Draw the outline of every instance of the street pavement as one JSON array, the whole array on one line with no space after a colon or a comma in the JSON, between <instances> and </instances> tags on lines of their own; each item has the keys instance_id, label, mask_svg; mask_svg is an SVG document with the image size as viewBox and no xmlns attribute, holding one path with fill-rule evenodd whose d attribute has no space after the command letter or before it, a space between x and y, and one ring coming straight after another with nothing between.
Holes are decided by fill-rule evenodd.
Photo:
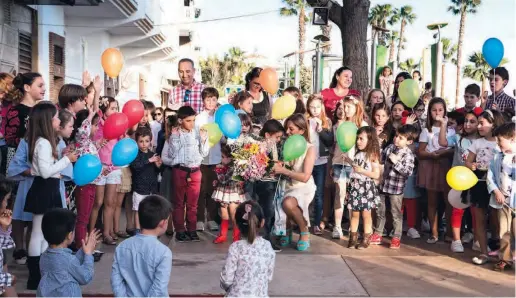
<instances>
[{"instance_id":1,"label":"street pavement","mask_svg":"<svg viewBox=\"0 0 516 298\"><path fill-rule=\"evenodd\" d=\"M426 236L417 240L403 238L401 250L392 250L388 248L388 240L381 246L372 246L366 250L346 249L347 240L330 240L330 233L326 231L322 237L311 235L311 246L308 252L297 252L293 246L277 253L274 278L269 287L269 295L274 296L320 296L343 297L376 296L466 296L515 297L515 279L514 270L500 273L492 270L492 263L484 266L473 265L470 260L475 254L468 245L464 254L451 254L448 243L440 242L434 245L426 244ZM174 296L223 296L224 292L219 285L219 278L230 243L216 245L212 243L216 235L212 232L200 232L201 242L191 243L176 243L174 239L164 236L159 239L173 251L173 265L169 285L169 295ZM106 253L100 262L95 263L95 276L93 282L83 288L83 296L111 296L110 277L115 246L100 245L100 249ZM24 290L28 273L26 267L15 264L10 257L9 270L19 278L15 289L22 296L33 296L35 292Z\"/></svg>"}]
</instances>

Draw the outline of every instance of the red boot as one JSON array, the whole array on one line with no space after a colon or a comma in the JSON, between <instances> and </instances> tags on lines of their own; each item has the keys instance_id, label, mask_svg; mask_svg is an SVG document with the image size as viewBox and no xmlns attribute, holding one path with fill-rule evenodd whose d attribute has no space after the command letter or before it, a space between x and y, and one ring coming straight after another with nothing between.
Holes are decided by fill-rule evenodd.
<instances>
[{"instance_id":1,"label":"red boot","mask_svg":"<svg viewBox=\"0 0 516 298\"><path fill-rule=\"evenodd\" d=\"M236 225L233 228L233 242L239 241L240 239L240 231Z\"/></svg>"},{"instance_id":2,"label":"red boot","mask_svg":"<svg viewBox=\"0 0 516 298\"><path fill-rule=\"evenodd\" d=\"M227 234L229 225L229 220L222 220L221 222L220 231L219 235L217 237L213 242L213 243L218 244L226 242L227 238Z\"/></svg>"}]
</instances>

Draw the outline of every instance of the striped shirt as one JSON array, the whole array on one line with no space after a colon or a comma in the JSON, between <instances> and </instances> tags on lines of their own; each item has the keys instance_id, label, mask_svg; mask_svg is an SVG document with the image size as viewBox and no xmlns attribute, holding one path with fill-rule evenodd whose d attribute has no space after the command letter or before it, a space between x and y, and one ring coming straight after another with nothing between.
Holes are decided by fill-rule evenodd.
<instances>
[{"instance_id":1,"label":"striped shirt","mask_svg":"<svg viewBox=\"0 0 516 298\"><path fill-rule=\"evenodd\" d=\"M515 99L510 96L507 94L502 90L502 92L496 96L492 93L488 98L486 104L486 109L492 109L493 104L495 104L498 111L504 111L507 109L511 109L509 110L514 111L515 107Z\"/></svg>"}]
</instances>

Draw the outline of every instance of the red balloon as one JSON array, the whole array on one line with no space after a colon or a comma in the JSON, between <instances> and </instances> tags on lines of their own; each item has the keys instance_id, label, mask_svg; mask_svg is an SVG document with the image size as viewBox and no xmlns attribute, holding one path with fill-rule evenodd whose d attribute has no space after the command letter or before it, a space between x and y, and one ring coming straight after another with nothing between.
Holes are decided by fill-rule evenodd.
<instances>
[{"instance_id":1,"label":"red balloon","mask_svg":"<svg viewBox=\"0 0 516 298\"><path fill-rule=\"evenodd\" d=\"M123 113L127 116L129 123L129 127L131 127L140 122L140 121L144 115L144 106L142 102L138 100L134 99L134 100L127 101L123 107L122 112Z\"/></svg>"},{"instance_id":2,"label":"red balloon","mask_svg":"<svg viewBox=\"0 0 516 298\"><path fill-rule=\"evenodd\" d=\"M128 118L125 114L121 113L114 113L108 117L105 121L103 131L103 135L105 139L110 140L115 139L121 136L125 133L128 128Z\"/></svg>"}]
</instances>

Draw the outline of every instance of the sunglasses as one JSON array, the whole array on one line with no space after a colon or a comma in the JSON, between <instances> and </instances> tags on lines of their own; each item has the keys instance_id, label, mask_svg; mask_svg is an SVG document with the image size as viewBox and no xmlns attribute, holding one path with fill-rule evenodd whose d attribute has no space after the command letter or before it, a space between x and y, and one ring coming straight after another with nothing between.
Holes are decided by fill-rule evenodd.
<instances>
[{"instance_id":1,"label":"sunglasses","mask_svg":"<svg viewBox=\"0 0 516 298\"><path fill-rule=\"evenodd\" d=\"M183 102L188 102L190 100L191 90L185 90L184 96L183 98Z\"/></svg>"}]
</instances>

